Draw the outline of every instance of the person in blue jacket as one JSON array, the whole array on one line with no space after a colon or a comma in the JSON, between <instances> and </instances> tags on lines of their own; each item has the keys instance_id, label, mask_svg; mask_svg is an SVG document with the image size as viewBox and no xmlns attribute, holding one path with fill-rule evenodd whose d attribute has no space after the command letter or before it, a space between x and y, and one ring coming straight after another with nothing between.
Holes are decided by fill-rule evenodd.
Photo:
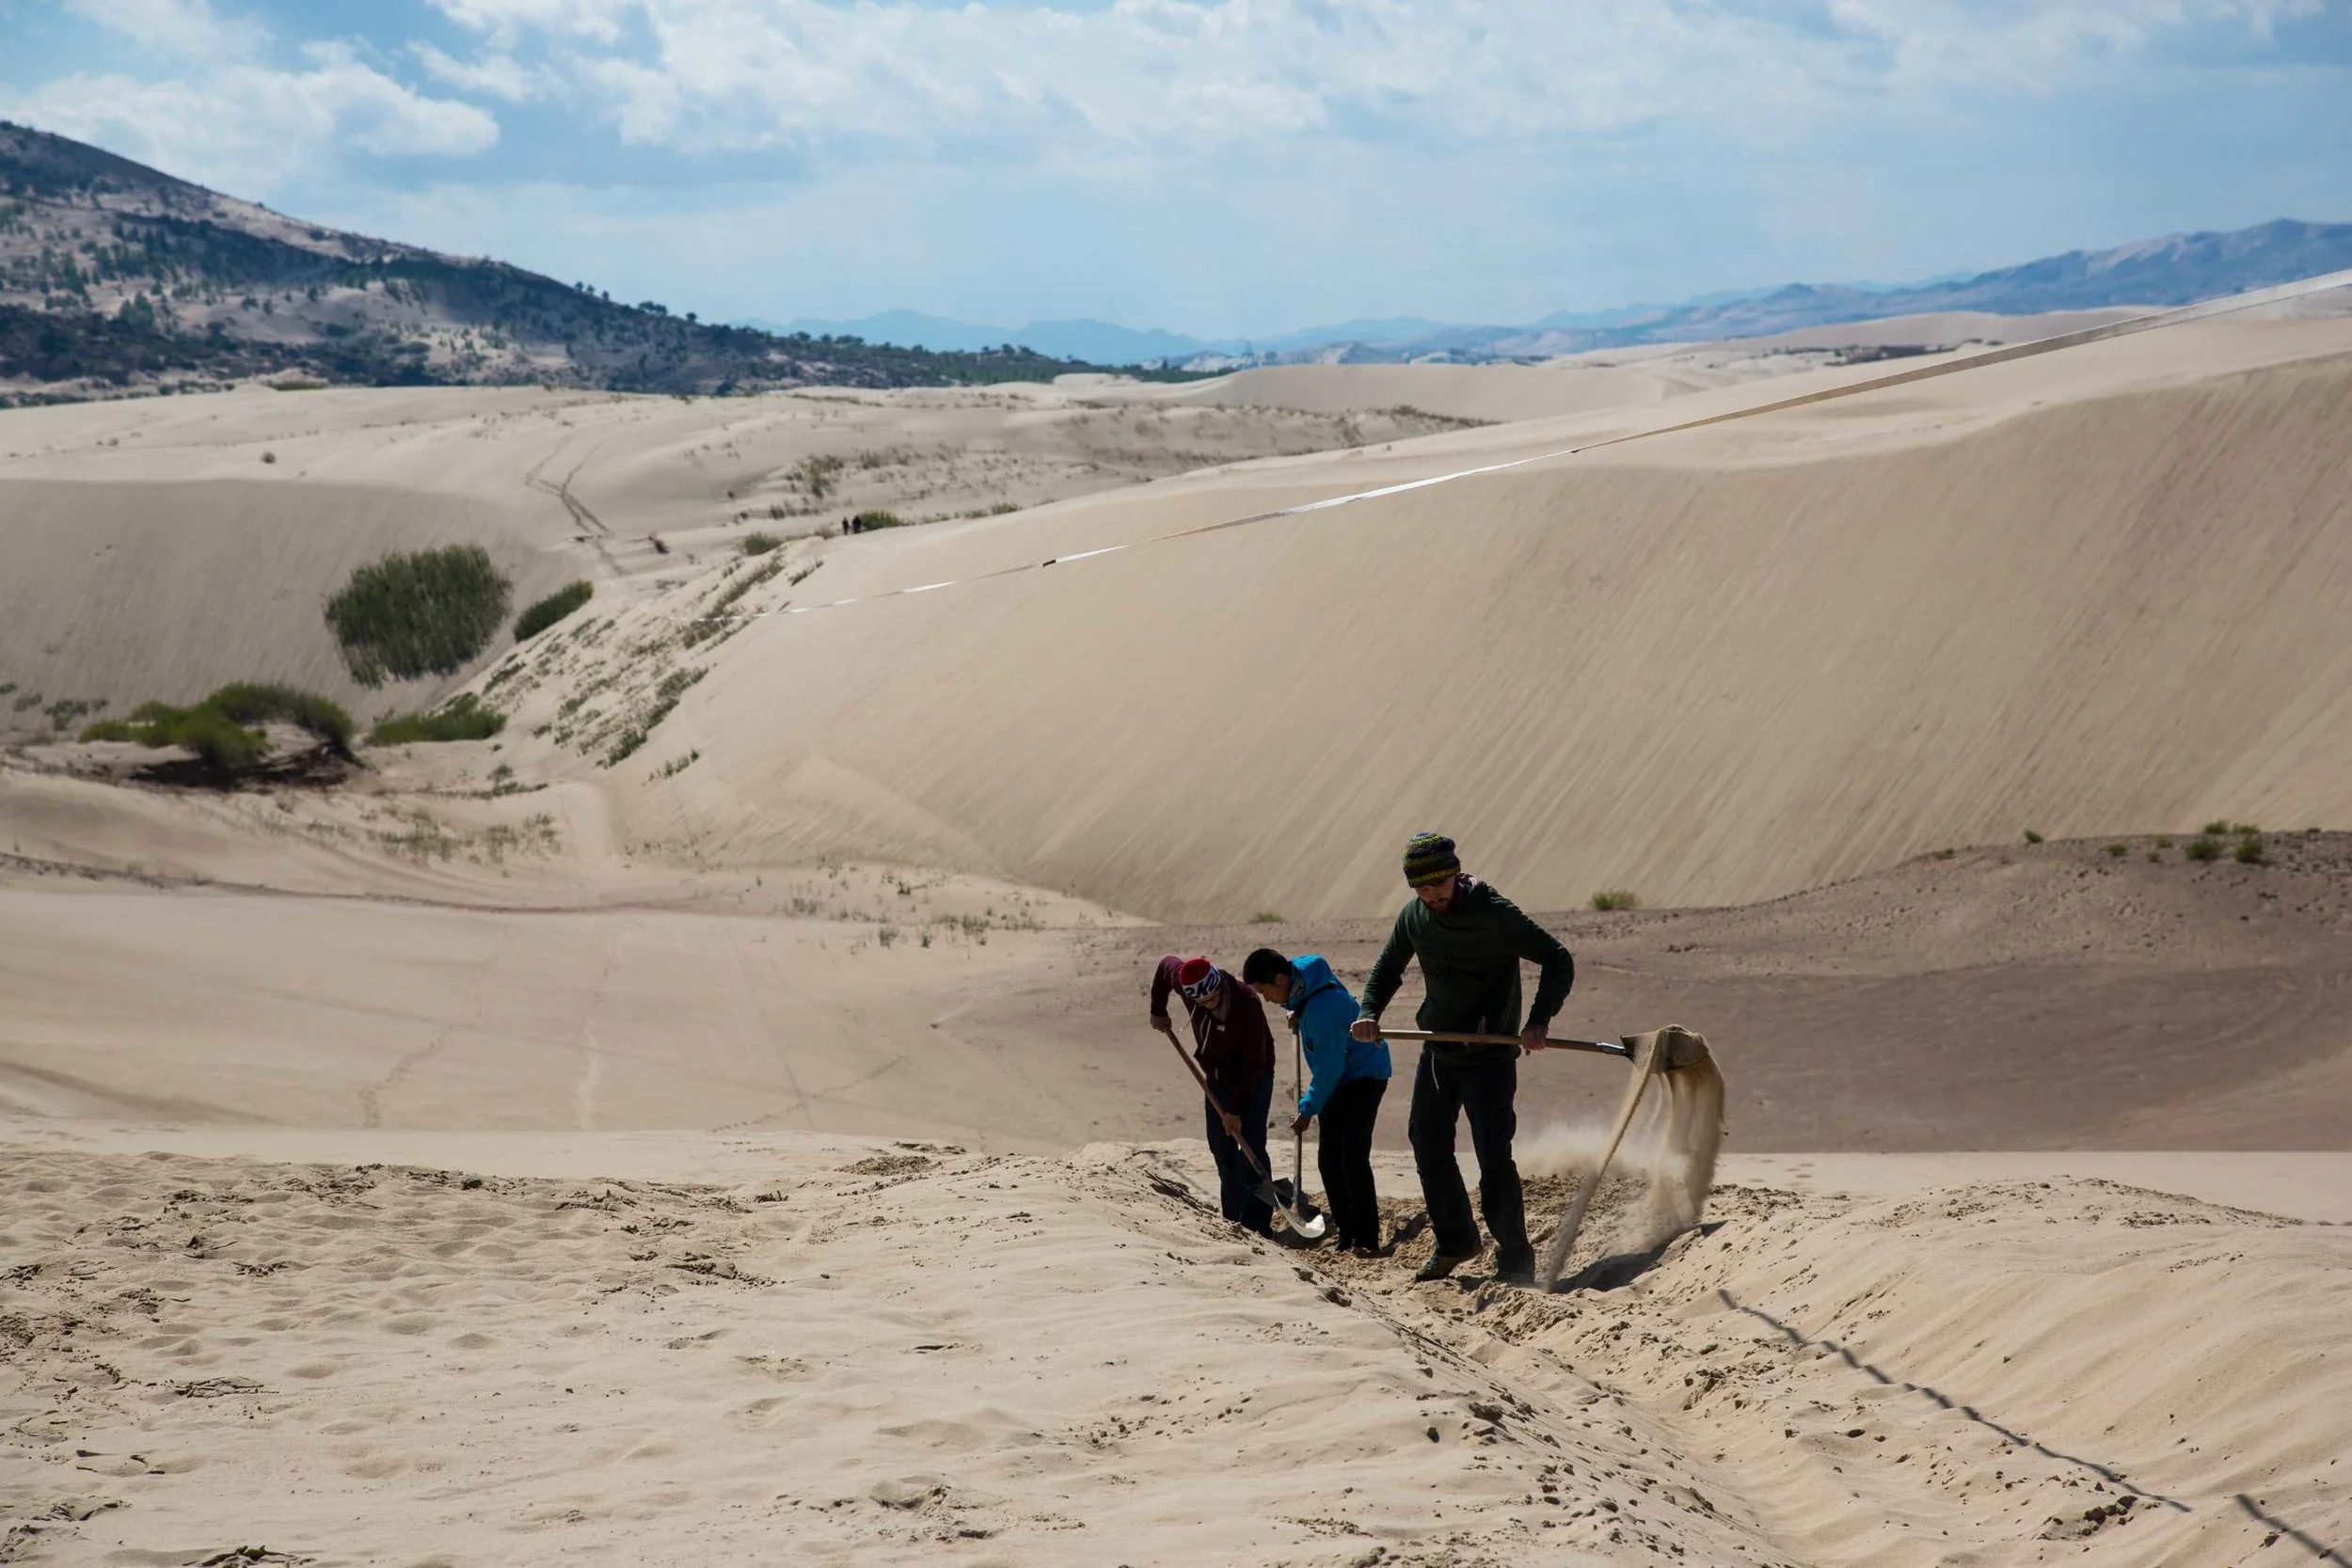
<instances>
[{"instance_id":1,"label":"person in blue jacket","mask_svg":"<svg viewBox=\"0 0 2352 1568\"><path fill-rule=\"evenodd\" d=\"M1262 947L1246 958L1242 978L1263 1001L1288 1009L1311 1070L1311 1082L1299 1100L1292 1131L1301 1133L1319 1117L1318 1166L1340 1247L1361 1256L1377 1256L1382 1243L1371 1155L1375 1126L1391 1069L1386 1041L1359 1042L1350 1036L1359 1006L1320 955L1294 958Z\"/></svg>"}]
</instances>

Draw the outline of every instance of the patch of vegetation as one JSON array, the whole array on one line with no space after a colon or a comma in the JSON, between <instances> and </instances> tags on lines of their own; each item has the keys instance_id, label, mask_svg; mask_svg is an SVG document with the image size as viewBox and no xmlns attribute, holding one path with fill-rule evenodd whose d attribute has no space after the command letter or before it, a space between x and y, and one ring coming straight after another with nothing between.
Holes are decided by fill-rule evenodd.
<instances>
[{"instance_id":1,"label":"patch of vegetation","mask_svg":"<svg viewBox=\"0 0 2352 1568\"><path fill-rule=\"evenodd\" d=\"M1438 414L1408 404L1401 404L1374 411L1402 421L1428 423L1452 430L1461 430L1486 426L1496 422L1491 420Z\"/></svg>"},{"instance_id":2,"label":"patch of vegetation","mask_svg":"<svg viewBox=\"0 0 2352 1568\"><path fill-rule=\"evenodd\" d=\"M675 707L687 689L707 673L704 668L672 670L656 687L652 705L636 723L622 735L605 759L604 767L614 767L640 749L650 736L651 733Z\"/></svg>"},{"instance_id":3,"label":"patch of vegetation","mask_svg":"<svg viewBox=\"0 0 2352 1568\"><path fill-rule=\"evenodd\" d=\"M151 701L134 710L127 721L104 721L83 729L82 741L124 741L156 748L185 747L214 767L228 771L250 768L270 754L266 736L259 731L246 729L215 708L201 705L184 709Z\"/></svg>"},{"instance_id":4,"label":"patch of vegetation","mask_svg":"<svg viewBox=\"0 0 2352 1568\"><path fill-rule=\"evenodd\" d=\"M2209 835L2201 834L2190 840L2183 851L2189 860L2201 863L2214 861L2219 858L2222 847L2217 839Z\"/></svg>"},{"instance_id":5,"label":"patch of vegetation","mask_svg":"<svg viewBox=\"0 0 2352 1568\"><path fill-rule=\"evenodd\" d=\"M84 728L81 739L126 741L154 747L185 746L216 768L232 770L250 767L268 755L271 748L258 726L273 721L300 728L339 755L349 757L355 724L347 711L329 699L278 683L232 683L220 688L189 708L151 701L134 710L127 720L103 721Z\"/></svg>"},{"instance_id":6,"label":"patch of vegetation","mask_svg":"<svg viewBox=\"0 0 2352 1568\"><path fill-rule=\"evenodd\" d=\"M691 750L682 757L675 759L657 769L655 776L663 779L674 778L699 759L699 749Z\"/></svg>"},{"instance_id":7,"label":"patch of vegetation","mask_svg":"<svg viewBox=\"0 0 2352 1568\"><path fill-rule=\"evenodd\" d=\"M2040 832L2033 830L2026 830L2024 833L2024 842L2028 845L2038 845L2044 842L2044 836Z\"/></svg>"},{"instance_id":8,"label":"patch of vegetation","mask_svg":"<svg viewBox=\"0 0 2352 1568\"><path fill-rule=\"evenodd\" d=\"M587 579L577 579L528 606L516 620L515 636L517 641L526 641L565 618L591 601L595 585Z\"/></svg>"},{"instance_id":9,"label":"patch of vegetation","mask_svg":"<svg viewBox=\"0 0 2352 1568\"><path fill-rule=\"evenodd\" d=\"M1604 911L1634 910L1640 906L1637 895L1629 890L1616 889L1595 892L1591 898L1591 907L1597 911Z\"/></svg>"},{"instance_id":10,"label":"patch of vegetation","mask_svg":"<svg viewBox=\"0 0 2352 1568\"><path fill-rule=\"evenodd\" d=\"M814 500L822 501L835 488L839 475L847 464L842 457L831 455L810 455L800 460L787 474L787 481L807 492Z\"/></svg>"},{"instance_id":11,"label":"patch of vegetation","mask_svg":"<svg viewBox=\"0 0 2352 1568\"><path fill-rule=\"evenodd\" d=\"M214 691L201 705L214 708L243 726L278 721L296 726L339 753L348 755L356 727L350 713L329 699L278 683L231 683Z\"/></svg>"},{"instance_id":12,"label":"patch of vegetation","mask_svg":"<svg viewBox=\"0 0 2352 1568\"><path fill-rule=\"evenodd\" d=\"M740 551L746 557L770 553L779 548L784 542L778 536L762 531L755 531L745 536L740 542Z\"/></svg>"},{"instance_id":13,"label":"patch of vegetation","mask_svg":"<svg viewBox=\"0 0 2352 1568\"><path fill-rule=\"evenodd\" d=\"M355 682L373 689L389 680L455 673L486 646L505 618L512 585L480 546L453 546L413 553L396 552L356 571L346 585L326 602L325 616Z\"/></svg>"},{"instance_id":14,"label":"patch of vegetation","mask_svg":"<svg viewBox=\"0 0 2352 1568\"><path fill-rule=\"evenodd\" d=\"M813 563L798 572L791 574L787 578L787 586L796 586L815 573L823 562L819 561Z\"/></svg>"},{"instance_id":15,"label":"patch of vegetation","mask_svg":"<svg viewBox=\"0 0 2352 1568\"><path fill-rule=\"evenodd\" d=\"M1284 918L1279 911L1262 911L1252 915L1250 923L1263 925L1281 924Z\"/></svg>"},{"instance_id":16,"label":"patch of vegetation","mask_svg":"<svg viewBox=\"0 0 2352 1568\"><path fill-rule=\"evenodd\" d=\"M2112 858L2122 858L2128 853L2129 847L2127 844L2118 842L2106 845L2103 851Z\"/></svg>"},{"instance_id":17,"label":"patch of vegetation","mask_svg":"<svg viewBox=\"0 0 2352 1568\"><path fill-rule=\"evenodd\" d=\"M2267 860L2265 843L2259 833L2249 833L2241 838L2234 851L2234 859L2240 863L2249 865L2262 865L2267 863Z\"/></svg>"},{"instance_id":18,"label":"patch of vegetation","mask_svg":"<svg viewBox=\"0 0 2352 1568\"><path fill-rule=\"evenodd\" d=\"M370 733L369 744L377 746L485 739L501 732L506 716L482 704L473 692L462 693L433 713L392 717L376 724Z\"/></svg>"},{"instance_id":19,"label":"patch of vegetation","mask_svg":"<svg viewBox=\"0 0 2352 1568\"><path fill-rule=\"evenodd\" d=\"M867 510L857 513L852 520L854 531L860 532L907 526L906 520L890 512L883 510Z\"/></svg>"}]
</instances>

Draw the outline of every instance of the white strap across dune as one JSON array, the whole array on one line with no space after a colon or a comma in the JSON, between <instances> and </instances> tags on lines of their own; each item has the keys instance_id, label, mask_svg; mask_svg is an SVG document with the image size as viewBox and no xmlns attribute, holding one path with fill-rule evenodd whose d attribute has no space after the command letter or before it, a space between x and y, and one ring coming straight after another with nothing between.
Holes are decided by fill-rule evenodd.
<instances>
[{"instance_id":1,"label":"white strap across dune","mask_svg":"<svg viewBox=\"0 0 2352 1568\"><path fill-rule=\"evenodd\" d=\"M1632 441L1652 438L1790 409L2281 302L2352 285L2350 269L2000 348L1957 359L1937 362L1788 398L1502 462L1475 467L1207 524L1148 538L1005 567L965 578L887 590L874 594L755 612L755 617L803 614L975 583L1287 517L1296 516L1560 459Z\"/></svg>"}]
</instances>

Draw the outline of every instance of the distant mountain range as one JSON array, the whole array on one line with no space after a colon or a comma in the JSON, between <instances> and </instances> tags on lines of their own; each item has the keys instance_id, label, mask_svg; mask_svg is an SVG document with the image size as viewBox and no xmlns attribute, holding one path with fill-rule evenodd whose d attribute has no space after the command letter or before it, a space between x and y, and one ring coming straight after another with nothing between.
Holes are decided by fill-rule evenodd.
<instances>
[{"instance_id":1,"label":"distant mountain range","mask_svg":"<svg viewBox=\"0 0 2352 1568\"><path fill-rule=\"evenodd\" d=\"M1788 285L1490 327L1409 317L1354 320L1250 341L1208 340L1080 318L1003 328L898 310L854 321L715 324L510 266L322 228L198 186L83 143L0 120L0 404L212 387L255 377L362 385L548 383L641 391L721 394L805 385L887 387L1049 379L1065 372L1116 368L1170 377L1267 363L1529 360L1597 348L1735 338L1916 313L1967 310L2002 314L2183 303L2352 267L2352 227L2281 220L2233 232L2182 235L1912 285Z\"/></svg>"},{"instance_id":2,"label":"distant mountain range","mask_svg":"<svg viewBox=\"0 0 2352 1568\"><path fill-rule=\"evenodd\" d=\"M782 329L942 349L1019 344L1041 353L1113 363L1152 361L1198 371L1295 362L1470 362L1539 358L1602 348L1745 338L1899 316L1961 311L2015 315L2118 307L2180 305L2352 267L2352 224L2321 224L2281 219L2241 230L2174 235L2100 251L2074 251L2000 270L1906 285L1804 284L1709 294L1673 305L1636 305L1598 312L1558 312L1524 325L1449 324L1418 317L1351 321L1258 340L1206 340L1163 330L1140 331L1096 320L1056 321L1006 329L901 310L849 321L796 320Z\"/></svg>"},{"instance_id":3,"label":"distant mountain range","mask_svg":"<svg viewBox=\"0 0 2352 1568\"><path fill-rule=\"evenodd\" d=\"M650 301L631 305L498 261L465 258L322 228L211 191L74 140L0 121L0 404L214 387L251 377L359 385L545 383L668 393L722 393L812 384L884 387L1038 380L1090 367L1006 348L941 352L839 338L822 341L699 321Z\"/></svg>"}]
</instances>

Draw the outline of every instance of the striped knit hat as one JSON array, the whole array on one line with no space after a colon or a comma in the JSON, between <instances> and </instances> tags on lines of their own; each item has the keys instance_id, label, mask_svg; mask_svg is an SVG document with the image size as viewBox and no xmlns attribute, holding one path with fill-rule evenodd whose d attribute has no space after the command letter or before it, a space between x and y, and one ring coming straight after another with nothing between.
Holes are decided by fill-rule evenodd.
<instances>
[{"instance_id":1,"label":"striped knit hat","mask_svg":"<svg viewBox=\"0 0 2352 1568\"><path fill-rule=\"evenodd\" d=\"M1404 857L1404 872L1408 884L1418 888L1440 883L1459 874L1460 864L1454 841L1442 834L1425 832L1414 835L1408 843Z\"/></svg>"},{"instance_id":2,"label":"striped knit hat","mask_svg":"<svg viewBox=\"0 0 2352 1568\"><path fill-rule=\"evenodd\" d=\"M1198 1003L1216 993L1222 980L1222 974L1205 958L1197 957L1184 960L1177 972L1178 989L1186 999Z\"/></svg>"}]
</instances>

